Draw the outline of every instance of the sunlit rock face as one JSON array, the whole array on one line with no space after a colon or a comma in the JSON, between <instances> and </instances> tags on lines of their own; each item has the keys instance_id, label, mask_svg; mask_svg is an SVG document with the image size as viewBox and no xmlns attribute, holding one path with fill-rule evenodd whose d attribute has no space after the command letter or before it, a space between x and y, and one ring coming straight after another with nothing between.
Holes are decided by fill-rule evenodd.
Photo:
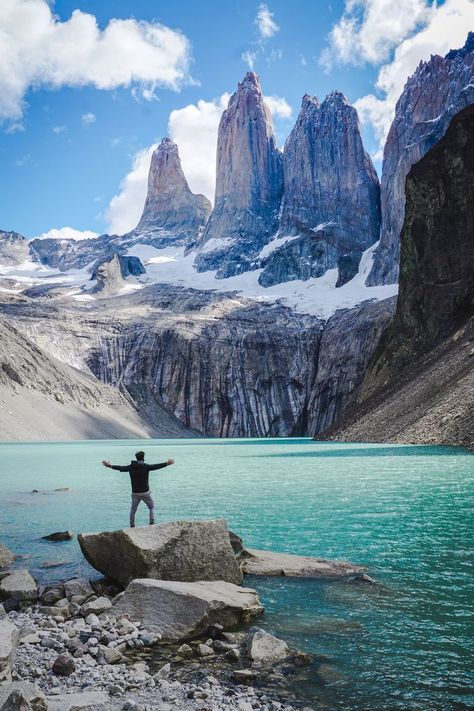
<instances>
[{"instance_id":1,"label":"sunlit rock face","mask_svg":"<svg viewBox=\"0 0 474 711\"><path fill-rule=\"evenodd\" d=\"M22 263L30 258L30 253L28 240L18 233L11 231L4 231L0 230L0 265L9 266L14 266Z\"/></svg>"},{"instance_id":2,"label":"sunlit rock face","mask_svg":"<svg viewBox=\"0 0 474 711\"><path fill-rule=\"evenodd\" d=\"M217 270L217 276L223 278L253 269L253 263L262 248L271 238L276 231L283 184L282 154L277 147L273 132L271 114L264 102L259 80L256 74L249 72L238 86L221 118L218 135L216 187L215 206L203 235L196 263L198 271Z\"/></svg>"},{"instance_id":3,"label":"sunlit rock face","mask_svg":"<svg viewBox=\"0 0 474 711\"><path fill-rule=\"evenodd\" d=\"M259 281L264 287L290 280L322 276L328 269L339 268L338 287L349 280L357 271L362 252L378 240L380 221L380 201L378 177L371 161L362 144L357 113L340 92L333 92L320 104L316 97L304 96L296 124L286 142L284 153L284 189L278 237L298 237L282 245L262 261L263 270Z\"/></svg>"},{"instance_id":4,"label":"sunlit rock face","mask_svg":"<svg viewBox=\"0 0 474 711\"><path fill-rule=\"evenodd\" d=\"M416 71L408 81L396 107L395 117L390 129L384 151L381 187L382 221L380 245L375 255L374 264L367 281L368 286L398 282L400 254L400 235L405 215L405 180L411 166L418 162L439 140L445 133L453 116L465 107L474 102L474 33L470 32L463 48L450 51L444 58L435 54L428 62L421 62Z\"/></svg>"},{"instance_id":5,"label":"sunlit rock face","mask_svg":"<svg viewBox=\"0 0 474 711\"><path fill-rule=\"evenodd\" d=\"M143 212L135 233L149 232L154 233L156 246L181 245L188 245L194 242L201 228L206 224L212 208L211 204L205 196L191 192L181 166L177 145L168 138L164 138L152 155L148 181L148 190Z\"/></svg>"}]
</instances>

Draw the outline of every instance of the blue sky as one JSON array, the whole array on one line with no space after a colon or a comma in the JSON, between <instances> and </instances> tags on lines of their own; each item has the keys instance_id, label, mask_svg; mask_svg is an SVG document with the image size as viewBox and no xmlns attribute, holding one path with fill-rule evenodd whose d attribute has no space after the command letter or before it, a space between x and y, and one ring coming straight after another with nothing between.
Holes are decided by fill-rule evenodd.
<instances>
[{"instance_id":1,"label":"blue sky","mask_svg":"<svg viewBox=\"0 0 474 711\"><path fill-rule=\"evenodd\" d=\"M363 134L366 149L374 155L378 152L383 121L379 114L389 115L398 86L375 86L382 67L388 66L395 75L410 70L412 62L397 68L396 52L411 42L427 33L431 46L419 50L422 56L432 48L443 53L447 45L458 46L466 31L466 12L471 21L471 0L447 0L434 9L427 0L401 0L394 11L398 29L391 21L381 33L376 31L384 0L361 0L355 10L349 10L343 0L271 0L265 5L250 0L153 2L149 0L57 0L52 7L57 50L53 58L39 45L31 50L36 22L30 31L20 32L22 6L32 2L45 18L49 10L44 0L2 0L13 11L0 19L19 38L15 44L25 43L24 76L16 76L17 66L7 67L10 84L3 90L0 82L0 105L11 90L13 106L4 106L0 143L3 170L0 175L0 229L13 229L29 237L65 226L104 233L115 222L109 206L114 196L122 195L123 204L139 201L143 185L128 194L126 179L134 164L138 176L137 154L168 134L169 113L200 101L211 102L233 90L249 68L243 57L253 55L254 70L259 74L265 95L285 99L274 121L280 146L295 121L303 93L308 92L322 98L334 88L343 91L352 102L371 95L378 103L375 111L370 101L360 105L364 113ZM165 85L158 69L156 81L141 79L128 81L114 78L114 64L128 63L120 48L110 52L100 78L96 68L83 66L81 56L71 78L70 58L87 42L78 32L73 42L63 42L62 27L76 10L93 15L102 32L113 18L148 22L148 29L158 23L181 33L176 39L187 47L176 50L180 76L172 81L174 88ZM444 9L451 12L452 39L437 37L447 18L434 16ZM189 163L193 158L193 123L180 127L189 132L183 149ZM402 21L401 16L408 1L412 16ZM16 86L23 87L20 109ZM148 72L146 55L141 68L137 71ZM39 67L35 74L29 69L36 61ZM96 88L102 82L108 83L108 89Z\"/></svg>"}]
</instances>

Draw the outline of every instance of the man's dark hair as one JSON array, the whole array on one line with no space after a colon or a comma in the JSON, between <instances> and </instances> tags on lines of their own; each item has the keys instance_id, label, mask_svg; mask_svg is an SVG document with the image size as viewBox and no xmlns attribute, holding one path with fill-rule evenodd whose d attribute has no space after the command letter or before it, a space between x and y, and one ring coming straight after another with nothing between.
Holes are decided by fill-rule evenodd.
<instances>
[{"instance_id":1,"label":"man's dark hair","mask_svg":"<svg viewBox=\"0 0 474 711\"><path fill-rule=\"evenodd\" d=\"M145 455L146 454L142 451L139 451L135 454L137 462L138 461L144 461Z\"/></svg>"}]
</instances>

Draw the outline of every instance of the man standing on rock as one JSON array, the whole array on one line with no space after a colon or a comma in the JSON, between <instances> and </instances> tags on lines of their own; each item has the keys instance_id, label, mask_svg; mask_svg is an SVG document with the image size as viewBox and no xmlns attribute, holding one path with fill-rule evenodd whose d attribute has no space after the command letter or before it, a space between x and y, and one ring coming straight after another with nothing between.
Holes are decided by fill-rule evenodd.
<instances>
[{"instance_id":1,"label":"man standing on rock","mask_svg":"<svg viewBox=\"0 0 474 711\"><path fill-rule=\"evenodd\" d=\"M144 459L145 455L143 451L140 451L135 454L136 459L131 461L130 465L113 465L108 461L105 460L101 462L105 467L130 474L132 490L132 497L130 515L130 527L135 527L135 515L140 502L144 501L149 510L150 521L150 525L154 525L154 502L149 489L149 472L157 470L174 464L174 460L169 458L166 462L150 465L145 463Z\"/></svg>"}]
</instances>

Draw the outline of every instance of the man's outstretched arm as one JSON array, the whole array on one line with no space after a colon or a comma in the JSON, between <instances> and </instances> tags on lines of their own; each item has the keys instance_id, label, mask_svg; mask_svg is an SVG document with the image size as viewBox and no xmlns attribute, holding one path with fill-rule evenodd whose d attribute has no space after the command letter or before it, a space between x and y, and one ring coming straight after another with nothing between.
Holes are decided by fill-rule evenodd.
<instances>
[{"instance_id":1,"label":"man's outstretched arm","mask_svg":"<svg viewBox=\"0 0 474 711\"><path fill-rule=\"evenodd\" d=\"M102 463L105 467L113 469L118 471L125 472L129 472L129 465L122 466L120 465L113 465L108 461L103 459Z\"/></svg>"},{"instance_id":2,"label":"man's outstretched arm","mask_svg":"<svg viewBox=\"0 0 474 711\"><path fill-rule=\"evenodd\" d=\"M167 462L152 465L148 465L148 471L154 471L174 464L174 460L172 459L168 459Z\"/></svg>"}]
</instances>

